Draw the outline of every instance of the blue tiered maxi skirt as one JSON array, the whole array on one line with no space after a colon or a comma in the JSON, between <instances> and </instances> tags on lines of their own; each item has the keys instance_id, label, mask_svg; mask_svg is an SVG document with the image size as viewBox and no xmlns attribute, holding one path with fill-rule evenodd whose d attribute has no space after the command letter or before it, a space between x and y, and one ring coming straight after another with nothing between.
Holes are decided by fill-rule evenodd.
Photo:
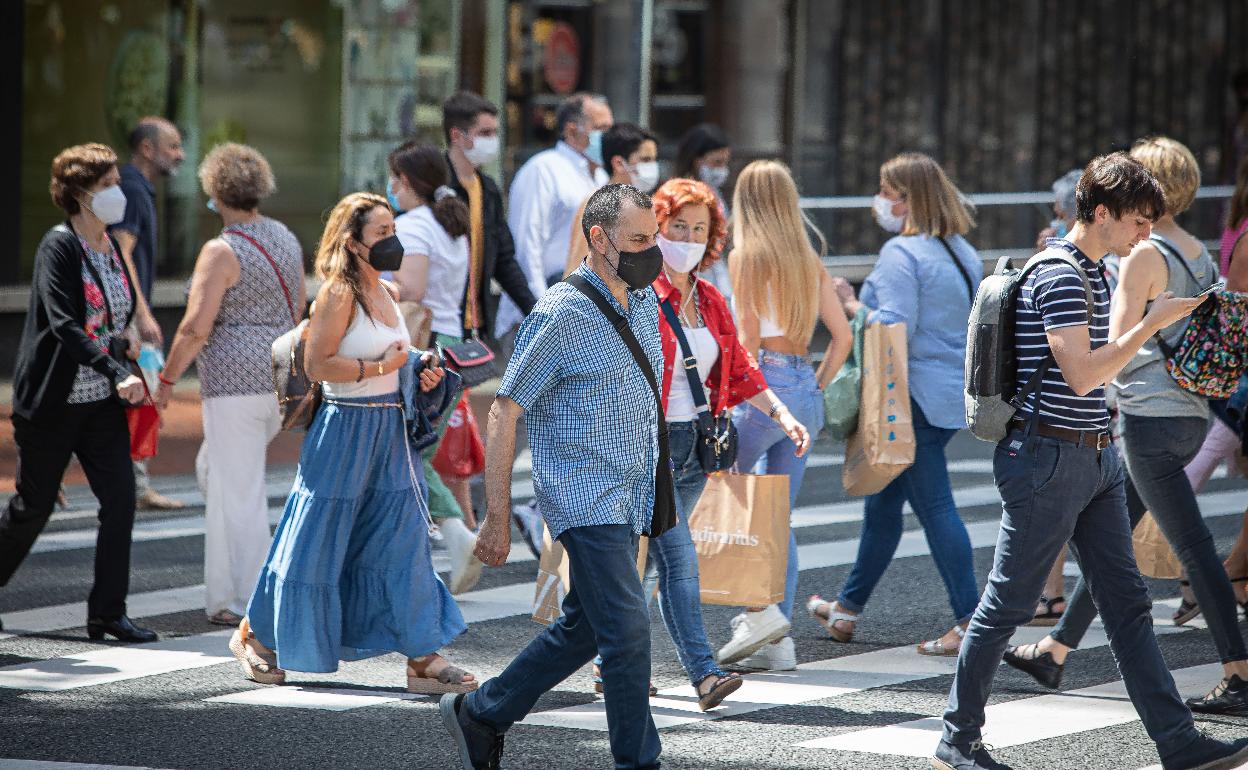
<instances>
[{"instance_id":1,"label":"blue tiered maxi skirt","mask_svg":"<svg viewBox=\"0 0 1248 770\"><path fill-rule=\"evenodd\" d=\"M276 651L280 668L304 672L334 672L340 660L355 660L393 652L417 658L436 652L467 629L460 610L433 567L428 530L409 468L402 412L396 407L367 407L360 404L397 404L398 394L324 402L306 433L297 476L246 613L257 640ZM413 457L415 473L421 479L419 457Z\"/></svg>"}]
</instances>

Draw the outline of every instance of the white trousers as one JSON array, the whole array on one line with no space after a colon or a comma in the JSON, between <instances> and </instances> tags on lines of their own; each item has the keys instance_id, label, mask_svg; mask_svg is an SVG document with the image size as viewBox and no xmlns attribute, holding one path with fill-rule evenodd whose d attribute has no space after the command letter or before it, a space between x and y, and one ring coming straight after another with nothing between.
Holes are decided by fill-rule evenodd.
<instances>
[{"instance_id":1,"label":"white trousers","mask_svg":"<svg viewBox=\"0 0 1248 770\"><path fill-rule=\"evenodd\" d=\"M201 402L204 437L196 462L197 479L206 503L206 525L204 573L207 615L224 609L243 615L267 556L271 540L265 480L267 446L280 430L280 418L274 394L208 397Z\"/></svg>"}]
</instances>

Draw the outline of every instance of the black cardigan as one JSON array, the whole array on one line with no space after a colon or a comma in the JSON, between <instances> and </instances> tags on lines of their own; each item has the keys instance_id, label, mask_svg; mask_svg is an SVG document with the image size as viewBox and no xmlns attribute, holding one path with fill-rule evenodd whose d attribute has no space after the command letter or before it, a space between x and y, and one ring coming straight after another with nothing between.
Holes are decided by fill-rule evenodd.
<instances>
[{"instance_id":1,"label":"black cardigan","mask_svg":"<svg viewBox=\"0 0 1248 770\"><path fill-rule=\"evenodd\" d=\"M513 237L506 220L501 191L492 178L477 171L481 185L484 241L482 267L483 280L478 288L478 301L482 311L481 328L487 336L492 336L500 297L490 292L489 281L493 278L527 316L536 302L524 273L516 259ZM460 183L448 154L445 160L450 171L451 187L465 204L469 203L466 191ZM463 311L467 298L467 287L461 306Z\"/></svg>"},{"instance_id":2,"label":"black cardigan","mask_svg":"<svg viewBox=\"0 0 1248 770\"><path fill-rule=\"evenodd\" d=\"M81 264L87 256L68 222L54 227L46 233L36 252L32 287L15 369L13 405L13 413L33 422L53 423L63 415L79 366L85 364L116 383L122 381L131 373L89 339L85 330L86 304ZM136 305L135 282L130 275L131 310L122 326L129 325Z\"/></svg>"}]
</instances>

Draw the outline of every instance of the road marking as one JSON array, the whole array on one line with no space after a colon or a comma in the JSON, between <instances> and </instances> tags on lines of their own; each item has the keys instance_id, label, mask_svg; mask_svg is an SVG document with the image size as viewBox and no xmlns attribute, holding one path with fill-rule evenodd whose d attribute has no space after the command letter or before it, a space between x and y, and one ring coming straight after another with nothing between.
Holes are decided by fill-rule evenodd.
<instances>
[{"instance_id":1,"label":"road marking","mask_svg":"<svg viewBox=\"0 0 1248 770\"><path fill-rule=\"evenodd\" d=\"M379 691L345 688L290 686L270 686L208 699L204 702L243 705L324 710L338 712L402 701L428 700L428 696L398 691L382 695Z\"/></svg>"},{"instance_id":2,"label":"road marking","mask_svg":"<svg viewBox=\"0 0 1248 770\"><path fill-rule=\"evenodd\" d=\"M0 759L0 770L154 770L153 768L91 764L46 761L38 760Z\"/></svg>"}]
</instances>

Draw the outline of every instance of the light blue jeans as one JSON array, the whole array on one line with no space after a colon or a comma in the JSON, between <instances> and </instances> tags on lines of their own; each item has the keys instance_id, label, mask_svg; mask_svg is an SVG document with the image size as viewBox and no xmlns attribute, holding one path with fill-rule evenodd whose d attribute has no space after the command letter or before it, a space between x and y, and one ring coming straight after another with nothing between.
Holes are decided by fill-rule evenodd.
<instances>
[{"instance_id":1,"label":"light blue jeans","mask_svg":"<svg viewBox=\"0 0 1248 770\"><path fill-rule=\"evenodd\" d=\"M765 413L747 403L742 403L734 409L733 418L739 434L738 469L744 472L788 475L789 481L791 510L795 506L809 455L796 457L795 446L779 425ZM759 367L773 393L786 405L795 418L805 426L813 438L822 428L824 419L822 394L819 388L809 357L783 354L762 350L758 359ZM791 620L798 579L798 565L796 541L791 529L784 601L780 605L780 611Z\"/></svg>"}]
</instances>

